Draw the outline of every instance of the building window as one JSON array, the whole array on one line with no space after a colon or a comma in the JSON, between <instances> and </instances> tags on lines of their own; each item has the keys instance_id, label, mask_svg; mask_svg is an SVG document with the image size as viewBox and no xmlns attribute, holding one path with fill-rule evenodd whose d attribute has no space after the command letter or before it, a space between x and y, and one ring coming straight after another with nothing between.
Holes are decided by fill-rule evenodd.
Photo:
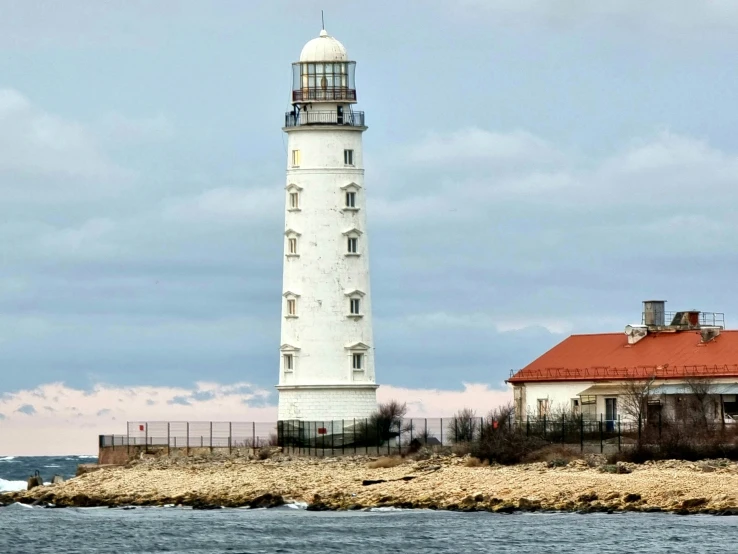
<instances>
[{"instance_id":1,"label":"building window","mask_svg":"<svg viewBox=\"0 0 738 554\"><path fill-rule=\"evenodd\" d=\"M358 245L358 239L354 237L349 237L347 240L348 252L353 254L357 253Z\"/></svg>"},{"instance_id":2,"label":"building window","mask_svg":"<svg viewBox=\"0 0 738 554\"><path fill-rule=\"evenodd\" d=\"M301 164L301 151L299 150L292 150L292 166L295 167L299 167Z\"/></svg>"},{"instance_id":3,"label":"building window","mask_svg":"<svg viewBox=\"0 0 738 554\"><path fill-rule=\"evenodd\" d=\"M291 354L284 354L283 357L283 367L284 371L292 371L294 368L294 364L293 355Z\"/></svg>"},{"instance_id":4,"label":"building window","mask_svg":"<svg viewBox=\"0 0 738 554\"><path fill-rule=\"evenodd\" d=\"M351 191L347 191L346 194L346 207L351 208L355 208L356 206L356 192Z\"/></svg>"},{"instance_id":5,"label":"building window","mask_svg":"<svg viewBox=\"0 0 738 554\"><path fill-rule=\"evenodd\" d=\"M596 406L596 398L595 394L590 396L580 396L581 413L582 417L587 420L593 420L597 419Z\"/></svg>"},{"instance_id":6,"label":"building window","mask_svg":"<svg viewBox=\"0 0 738 554\"><path fill-rule=\"evenodd\" d=\"M352 366L354 370L363 370L363 368L364 354L360 353L354 353L352 356Z\"/></svg>"},{"instance_id":7,"label":"building window","mask_svg":"<svg viewBox=\"0 0 738 554\"><path fill-rule=\"evenodd\" d=\"M296 316L296 299L292 298L291 299L287 299L287 312L288 316Z\"/></svg>"},{"instance_id":8,"label":"building window","mask_svg":"<svg viewBox=\"0 0 738 554\"><path fill-rule=\"evenodd\" d=\"M299 209L299 193L297 192L291 192L289 195L289 201L290 209L295 210Z\"/></svg>"},{"instance_id":9,"label":"building window","mask_svg":"<svg viewBox=\"0 0 738 554\"><path fill-rule=\"evenodd\" d=\"M288 253L293 255L298 253L297 250L297 239L295 238L289 238L288 241Z\"/></svg>"},{"instance_id":10,"label":"building window","mask_svg":"<svg viewBox=\"0 0 738 554\"><path fill-rule=\"evenodd\" d=\"M350 313L353 315L359 315L360 313L360 299L358 298L351 298L350 301Z\"/></svg>"},{"instance_id":11,"label":"building window","mask_svg":"<svg viewBox=\"0 0 738 554\"><path fill-rule=\"evenodd\" d=\"M548 399L537 399L537 411L538 417L542 418L543 417L548 415L548 406L549 402Z\"/></svg>"},{"instance_id":12,"label":"building window","mask_svg":"<svg viewBox=\"0 0 738 554\"><path fill-rule=\"evenodd\" d=\"M344 164L347 165L354 165L354 150L350 149L345 149L344 152Z\"/></svg>"}]
</instances>

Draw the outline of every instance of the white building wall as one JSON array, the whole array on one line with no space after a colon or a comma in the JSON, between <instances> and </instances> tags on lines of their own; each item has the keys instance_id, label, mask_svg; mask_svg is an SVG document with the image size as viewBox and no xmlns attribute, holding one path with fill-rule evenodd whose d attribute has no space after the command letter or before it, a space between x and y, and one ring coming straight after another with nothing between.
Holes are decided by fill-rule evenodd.
<instances>
[{"instance_id":1,"label":"white building wall","mask_svg":"<svg viewBox=\"0 0 738 554\"><path fill-rule=\"evenodd\" d=\"M286 129L288 137L287 160L288 164L285 188L285 222L283 292L296 300L297 314L291 318L287 312L287 298L282 298L282 317L279 390L279 419L327 420L367 417L376 407L376 403L370 281L362 145L362 128L307 125ZM350 295L354 291L361 302L360 317L350 316ZM348 231L357 230L358 256L348 252ZM350 185L356 192L356 210L346 209L345 193ZM363 370L355 371L351 365L354 352L364 354ZM292 371L285 371L282 355L292 352L294 364ZM299 205L297 210L290 210L289 191L298 191ZM297 256L289 255L289 237L297 238ZM344 165L344 150L353 150L353 166ZM300 167L294 167L292 162L295 149L300 151Z\"/></svg>"},{"instance_id":2,"label":"white building wall","mask_svg":"<svg viewBox=\"0 0 738 554\"><path fill-rule=\"evenodd\" d=\"M574 382L569 381L565 382L533 382L524 384L525 392L524 396L525 400L526 412L523 417L527 416L536 417L538 414L538 399L544 399L548 400L549 412L554 413L558 413L562 411L571 412L572 403L572 399L579 399L579 393L583 391L595 383L591 381L578 381Z\"/></svg>"}]
</instances>

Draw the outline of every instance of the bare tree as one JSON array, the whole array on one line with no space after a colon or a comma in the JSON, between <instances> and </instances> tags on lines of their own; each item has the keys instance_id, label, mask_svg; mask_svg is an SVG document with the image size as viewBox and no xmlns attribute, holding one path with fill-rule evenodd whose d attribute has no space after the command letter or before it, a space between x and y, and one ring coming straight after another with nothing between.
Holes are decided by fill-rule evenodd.
<instances>
[{"instance_id":1,"label":"bare tree","mask_svg":"<svg viewBox=\"0 0 738 554\"><path fill-rule=\"evenodd\" d=\"M703 429L707 429L711 421L720 413L717 404L715 393L714 381L706 377L690 377L685 379L685 385L689 395L686 404L686 415L697 428Z\"/></svg>"},{"instance_id":2,"label":"bare tree","mask_svg":"<svg viewBox=\"0 0 738 554\"><path fill-rule=\"evenodd\" d=\"M653 396L654 385L653 384L656 378L652 377L645 381L624 381L619 397L619 401L624 414L637 421L644 421L647 416L647 408L649 399Z\"/></svg>"},{"instance_id":3,"label":"bare tree","mask_svg":"<svg viewBox=\"0 0 738 554\"><path fill-rule=\"evenodd\" d=\"M454 443L458 443L471 442L475 437L482 419L476 417L475 411L469 408L465 408L458 411L451 420L448 425L448 432Z\"/></svg>"}]
</instances>

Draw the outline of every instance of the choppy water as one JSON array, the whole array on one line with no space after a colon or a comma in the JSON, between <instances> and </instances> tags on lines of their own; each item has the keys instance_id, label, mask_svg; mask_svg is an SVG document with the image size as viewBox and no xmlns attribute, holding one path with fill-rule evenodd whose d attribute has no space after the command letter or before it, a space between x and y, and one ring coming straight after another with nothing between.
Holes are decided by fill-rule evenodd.
<instances>
[{"instance_id":1,"label":"choppy water","mask_svg":"<svg viewBox=\"0 0 738 554\"><path fill-rule=\"evenodd\" d=\"M61 475L66 479L75 476L78 463L95 463L98 457L94 455L86 456L45 456L39 457L17 456L0 456L0 492L4 492L25 489L27 485L27 480L37 469L46 482L50 482L54 475Z\"/></svg>"},{"instance_id":2,"label":"choppy water","mask_svg":"<svg viewBox=\"0 0 738 554\"><path fill-rule=\"evenodd\" d=\"M515 553L557 553L583 551L603 554L640 552L677 554L684 553L732 552L738 535L738 517L684 516L657 514L523 514L455 513L420 511L317 513L294 509L197 511L174 508L114 509L57 509L31 508L17 505L0 509L0 552L18 554L49 552L62 554L175 552L184 554L237 553L378 553L387 552L448 554L474 552Z\"/></svg>"}]
</instances>

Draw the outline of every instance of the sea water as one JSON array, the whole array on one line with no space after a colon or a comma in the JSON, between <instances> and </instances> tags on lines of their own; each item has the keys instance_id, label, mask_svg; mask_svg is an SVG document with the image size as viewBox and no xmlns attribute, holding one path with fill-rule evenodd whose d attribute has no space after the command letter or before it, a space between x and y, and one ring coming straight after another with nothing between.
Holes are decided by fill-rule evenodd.
<instances>
[{"instance_id":1,"label":"sea water","mask_svg":"<svg viewBox=\"0 0 738 554\"><path fill-rule=\"evenodd\" d=\"M474 552L503 553L559 553L581 551L606 553L685 553L738 552L738 517L682 516L667 514L589 514L531 513L509 514L435 512L423 510L380 510L353 512L307 512L304 504L266 510L232 509L200 511L183 508L78 508L52 509L14 504L0 509L0 554L20 554L45 552L62 554L175 552L184 554L237 553L396 553L410 554L423 553L442 554ZM38 469L47 480L55 472L70 476L74 474L74 465L91 461L84 458L66 457L0 460L0 478L11 483ZM17 469L9 471L6 465L13 462Z\"/></svg>"}]
</instances>

